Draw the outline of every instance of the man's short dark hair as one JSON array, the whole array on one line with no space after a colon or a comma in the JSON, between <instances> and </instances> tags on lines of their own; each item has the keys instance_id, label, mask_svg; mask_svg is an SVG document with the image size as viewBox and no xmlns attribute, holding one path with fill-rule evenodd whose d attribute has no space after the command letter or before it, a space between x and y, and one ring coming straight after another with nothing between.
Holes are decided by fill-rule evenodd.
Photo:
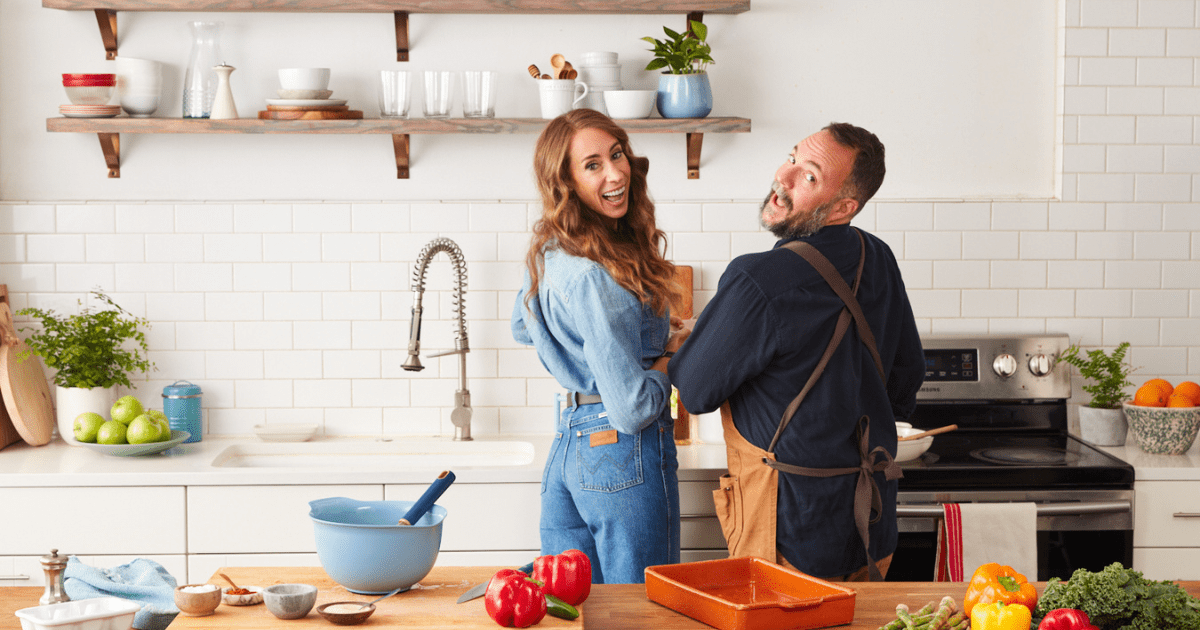
<instances>
[{"instance_id":1,"label":"man's short dark hair","mask_svg":"<svg viewBox=\"0 0 1200 630\"><path fill-rule=\"evenodd\" d=\"M873 197L883 182L886 170L885 165L885 148L876 135L867 130L848 123L832 122L823 129L829 131L837 143L857 151L852 170L848 177L844 188L845 196L855 199L858 203L858 212Z\"/></svg>"}]
</instances>

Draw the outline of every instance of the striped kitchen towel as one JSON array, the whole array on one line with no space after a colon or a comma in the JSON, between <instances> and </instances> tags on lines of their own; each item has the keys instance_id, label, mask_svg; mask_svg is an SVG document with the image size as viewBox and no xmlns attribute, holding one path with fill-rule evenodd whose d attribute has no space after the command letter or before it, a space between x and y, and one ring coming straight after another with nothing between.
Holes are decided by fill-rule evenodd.
<instances>
[{"instance_id":1,"label":"striped kitchen towel","mask_svg":"<svg viewBox=\"0 0 1200 630\"><path fill-rule=\"evenodd\" d=\"M1034 503L947 503L943 505L944 518L939 522L934 581L961 582L969 580L978 566L991 562L1011 567L1032 581L1037 579L1037 509Z\"/></svg>"}]
</instances>

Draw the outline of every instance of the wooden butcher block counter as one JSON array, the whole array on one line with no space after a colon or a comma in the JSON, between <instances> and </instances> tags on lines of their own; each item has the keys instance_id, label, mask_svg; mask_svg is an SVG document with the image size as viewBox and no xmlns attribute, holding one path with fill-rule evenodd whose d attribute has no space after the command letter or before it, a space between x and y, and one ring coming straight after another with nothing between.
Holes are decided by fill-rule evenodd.
<instances>
[{"instance_id":1,"label":"wooden butcher block counter","mask_svg":"<svg viewBox=\"0 0 1200 630\"><path fill-rule=\"evenodd\" d=\"M416 588L380 602L375 613L361 627L466 630L500 628L487 615L481 598L458 605L454 601L470 587L489 578L499 567L436 567ZM595 585L589 598L581 607L581 619L568 621L548 616L534 628L571 628L591 630L702 629L710 627L648 600L644 585ZM895 605L902 602L915 609L948 594L961 603L966 583L857 583L852 586L857 592L854 622L838 629L875 630L895 618ZM178 616L168 630L204 629L209 630L299 630L305 628L331 629L337 627L321 618L314 610L304 619L287 621L277 619L261 604L244 607L219 606L213 615L202 617ZM335 601L366 601L374 598L352 594L337 585L319 568L288 567L272 568L233 568L220 569L240 585L268 586L272 584L295 582L312 584L319 588L317 604ZM44 589L34 587L0 588L0 630L19 629L21 624L12 611L36 605ZM1200 596L1200 582L1182 582L1182 586L1191 594ZM226 585L216 574L208 583ZM1038 583L1039 593L1045 585Z\"/></svg>"}]
</instances>

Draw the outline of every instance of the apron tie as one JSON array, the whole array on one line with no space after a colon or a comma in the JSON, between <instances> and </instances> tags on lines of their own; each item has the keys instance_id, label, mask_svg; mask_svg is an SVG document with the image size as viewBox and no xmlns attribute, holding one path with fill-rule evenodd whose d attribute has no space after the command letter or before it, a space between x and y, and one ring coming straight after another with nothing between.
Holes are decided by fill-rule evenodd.
<instances>
[{"instance_id":1,"label":"apron tie","mask_svg":"<svg viewBox=\"0 0 1200 630\"><path fill-rule=\"evenodd\" d=\"M830 477L857 473L854 503L854 515L856 527L864 544L871 581L879 581L883 579L869 551L869 525L878 522L883 512L881 492L872 473L883 472L886 480L890 481L903 477L902 470L891 454L881 445L869 452L869 419L865 414L859 420L856 432L860 462L857 467L829 468L809 468L783 463L769 457L762 457L763 464L783 472L813 477Z\"/></svg>"}]
</instances>

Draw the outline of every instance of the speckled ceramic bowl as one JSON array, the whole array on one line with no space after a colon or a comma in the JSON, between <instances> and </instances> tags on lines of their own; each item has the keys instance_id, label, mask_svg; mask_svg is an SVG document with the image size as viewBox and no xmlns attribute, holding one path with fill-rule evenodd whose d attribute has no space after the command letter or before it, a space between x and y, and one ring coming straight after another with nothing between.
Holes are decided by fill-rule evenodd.
<instances>
[{"instance_id":1,"label":"speckled ceramic bowl","mask_svg":"<svg viewBox=\"0 0 1200 630\"><path fill-rule=\"evenodd\" d=\"M226 587L222 589L222 602L227 605L236 606L243 606L259 604L263 602L263 597L262 588L257 586L244 586L242 589L252 591L247 594L234 594L229 592L234 589L231 587Z\"/></svg>"},{"instance_id":2,"label":"speckled ceramic bowl","mask_svg":"<svg viewBox=\"0 0 1200 630\"><path fill-rule=\"evenodd\" d=\"M1200 407L1173 408L1169 407L1147 407L1123 403L1124 411L1137 443L1140 448L1148 453L1174 455L1183 454L1191 448L1200 430Z\"/></svg>"},{"instance_id":3,"label":"speckled ceramic bowl","mask_svg":"<svg viewBox=\"0 0 1200 630\"><path fill-rule=\"evenodd\" d=\"M315 603L318 591L317 587L306 584L278 584L266 587L263 597L267 609L278 618L287 620L304 618L309 612Z\"/></svg>"}]
</instances>

